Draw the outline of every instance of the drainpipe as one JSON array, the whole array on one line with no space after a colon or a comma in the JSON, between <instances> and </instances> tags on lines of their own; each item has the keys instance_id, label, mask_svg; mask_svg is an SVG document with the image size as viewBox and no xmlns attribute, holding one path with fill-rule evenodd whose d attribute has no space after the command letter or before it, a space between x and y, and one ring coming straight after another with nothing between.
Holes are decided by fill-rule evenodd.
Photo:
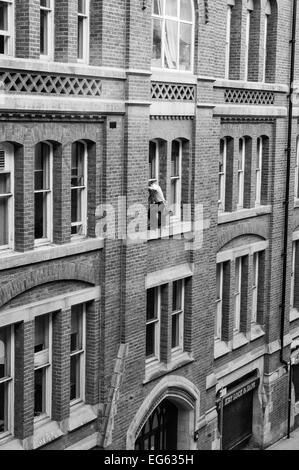
<instances>
[{"instance_id":1,"label":"drainpipe","mask_svg":"<svg viewBox=\"0 0 299 470\"><path fill-rule=\"evenodd\" d=\"M282 293L281 316L281 345L280 358L282 363L288 367L289 377L288 408L288 438L290 438L291 418L291 362L284 359L284 342L285 324L286 310L285 306L286 302L286 292L288 252L289 224L290 183L291 169L292 128L293 120L293 105L294 83L295 60L296 44L296 30L297 8L297 0L293 0L292 36L291 42L291 57L290 80L290 86L288 98L288 135L287 140L288 140L286 152L287 154L287 168L285 194L285 206L284 229L283 263Z\"/></svg>"}]
</instances>

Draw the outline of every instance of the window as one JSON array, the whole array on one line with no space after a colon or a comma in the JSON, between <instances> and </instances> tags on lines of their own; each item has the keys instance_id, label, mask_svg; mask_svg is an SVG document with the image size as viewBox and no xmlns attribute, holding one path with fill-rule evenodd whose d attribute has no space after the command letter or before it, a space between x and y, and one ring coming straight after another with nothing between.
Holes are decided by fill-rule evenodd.
<instances>
[{"instance_id":1,"label":"window","mask_svg":"<svg viewBox=\"0 0 299 470\"><path fill-rule=\"evenodd\" d=\"M53 153L52 146L47 143L39 143L36 147L35 157L34 180L35 190L34 188L35 204L35 237L36 243L47 242L51 241L52 210L52 161Z\"/></svg>"},{"instance_id":2,"label":"window","mask_svg":"<svg viewBox=\"0 0 299 470\"><path fill-rule=\"evenodd\" d=\"M246 145L245 138L241 138L239 142L239 150L238 171L238 206L239 208L243 208L244 204L244 181L245 165L245 161Z\"/></svg>"},{"instance_id":3,"label":"window","mask_svg":"<svg viewBox=\"0 0 299 470\"><path fill-rule=\"evenodd\" d=\"M261 204L261 199L262 181L262 177L263 157L263 140L261 137L257 139L257 152L256 173L256 198L255 202L257 206Z\"/></svg>"},{"instance_id":4,"label":"window","mask_svg":"<svg viewBox=\"0 0 299 470\"><path fill-rule=\"evenodd\" d=\"M151 141L149 147L149 183L158 183L159 175L159 147L157 142L153 141Z\"/></svg>"},{"instance_id":5,"label":"window","mask_svg":"<svg viewBox=\"0 0 299 470\"><path fill-rule=\"evenodd\" d=\"M184 280L180 280L173 283L172 302L172 352L183 351L184 347Z\"/></svg>"},{"instance_id":6,"label":"window","mask_svg":"<svg viewBox=\"0 0 299 470\"><path fill-rule=\"evenodd\" d=\"M295 176L295 199L299 199L299 137L297 137L296 152L296 159Z\"/></svg>"},{"instance_id":7,"label":"window","mask_svg":"<svg viewBox=\"0 0 299 470\"><path fill-rule=\"evenodd\" d=\"M172 142L171 164L170 199L170 205L172 208L173 213L175 218L180 219L181 215L181 184L182 162L182 141L176 140Z\"/></svg>"},{"instance_id":8,"label":"window","mask_svg":"<svg viewBox=\"0 0 299 470\"><path fill-rule=\"evenodd\" d=\"M72 235L86 235L87 231L87 163L88 157L86 144L82 142L78 142L72 145L72 158L71 181L71 229Z\"/></svg>"},{"instance_id":9,"label":"window","mask_svg":"<svg viewBox=\"0 0 299 470\"><path fill-rule=\"evenodd\" d=\"M269 22L269 17L271 14L271 5L269 1L267 1L266 5L265 14L264 33L264 40L263 49L264 53L263 68L263 82L265 82L267 77L266 76L267 63L268 47L268 42Z\"/></svg>"},{"instance_id":10,"label":"window","mask_svg":"<svg viewBox=\"0 0 299 470\"><path fill-rule=\"evenodd\" d=\"M9 326L9 327L0 328L0 439L5 436L12 433L13 425L13 408L14 392L13 388L14 368L14 359L13 355L14 347L14 340L13 327Z\"/></svg>"},{"instance_id":11,"label":"window","mask_svg":"<svg viewBox=\"0 0 299 470\"><path fill-rule=\"evenodd\" d=\"M192 0L153 0L152 25L153 34L152 45L152 67L171 69L186 71L191 71L193 66L194 32L194 13Z\"/></svg>"},{"instance_id":12,"label":"window","mask_svg":"<svg viewBox=\"0 0 299 470\"><path fill-rule=\"evenodd\" d=\"M216 294L217 298L216 303L216 310L215 333L215 340L222 340L222 326L223 304L223 292L224 270L224 265L223 263L219 263L216 267Z\"/></svg>"},{"instance_id":13,"label":"window","mask_svg":"<svg viewBox=\"0 0 299 470\"><path fill-rule=\"evenodd\" d=\"M13 198L14 190L14 157L13 148L10 144L1 145L0 152L0 222L0 249L13 248L14 234L14 196Z\"/></svg>"},{"instance_id":14,"label":"window","mask_svg":"<svg viewBox=\"0 0 299 470\"><path fill-rule=\"evenodd\" d=\"M251 15L254 8L253 0L247 0L246 22L245 51L245 69L244 78L246 82L248 80L249 60L250 37L251 29Z\"/></svg>"},{"instance_id":15,"label":"window","mask_svg":"<svg viewBox=\"0 0 299 470\"><path fill-rule=\"evenodd\" d=\"M34 414L35 418L49 416L51 416L51 346L52 340L51 315L43 315L35 318L35 332L34 355Z\"/></svg>"},{"instance_id":16,"label":"window","mask_svg":"<svg viewBox=\"0 0 299 470\"><path fill-rule=\"evenodd\" d=\"M235 290L234 313L234 332L236 333L240 332L241 326L241 306L242 298L241 300L242 292L242 285L243 267L243 263L244 257L240 257L235 259Z\"/></svg>"},{"instance_id":17,"label":"window","mask_svg":"<svg viewBox=\"0 0 299 470\"><path fill-rule=\"evenodd\" d=\"M259 276L260 262L260 253L256 252L258 253L254 253L253 258L253 277L252 298L252 314L251 321L253 324L257 323L258 305Z\"/></svg>"},{"instance_id":18,"label":"window","mask_svg":"<svg viewBox=\"0 0 299 470\"><path fill-rule=\"evenodd\" d=\"M225 204L226 182L226 173L227 151L227 140L225 139L221 139L220 144L220 149L219 170L219 188L218 203L218 207L220 211L225 211Z\"/></svg>"},{"instance_id":19,"label":"window","mask_svg":"<svg viewBox=\"0 0 299 470\"><path fill-rule=\"evenodd\" d=\"M148 363L154 360L160 360L160 322L161 300L161 294L160 287L155 288L147 290L147 299L146 322L146 357Z\"/></svg>"},{"instance_id":20,"label":"window","mask_svg":"<svg viewBox=\"0 0 299 470\"><path fill-rule=\"evenodd\" d=\"M89 47L89 0L78 0L78 25L77 48L77 57L79 61L86 62L88 61Z\"/></svg>"},{"instance_id":21,"label":"window","mask_svg":"<svg viewBox=\"0 0 299 470\"><path fill-rule=\"evenodd\" d=\"M53 52L54 48L53 44L54 36L54 32L53 17L54 19L53 10L53 0L40 0L40 56L43 58L53 58Z\"/></svg>"},{"instance_id":22,"label":"window","mask_svg":"<svg viewBox=\"0 0 299 470\"><path fill-rule=\"evenodd\" d=\"M13 35L14 19L13 4L13 0L2 0L0 3L0 54L7 55L13 55Z\"/></svg>"},{"instance_id":23,"label":"window","mask_svg":"<svg viewBox=\"0 0 299 470\"><path fill-rule=\"evenodd\" d=\"M225 78L227 79L229 78L230 60L231 37L231 33L232 13L232 5L228 5L227 8L227 22L226 37L226 41L225 70Z\"/></svg>"},{"instance_id":24,"label":"window","mask_svg":"<svg viewBox=\"0 0 299 470\"><path fill-rule=\"evenodd\" d=\"M296 258L297 246L297 242L293 242L292 247L292 261L291 278L290 297L290 304L291 308L295 308L295 285L296 265Z\"/></svg>"},{"instance_id":25,"label":"window","mask_svg":"<svg viewBox=\"0 0 299 470\"><path fill-rule=\"evenodd\" d=\"M71 337L70 354L71 358L70 373L71 378L70 391L70 400L72 404L74 404L85 399L85 333L86 311L86 305L84 304L72 306L71 315Z\"/></svg>"}]
</instances>

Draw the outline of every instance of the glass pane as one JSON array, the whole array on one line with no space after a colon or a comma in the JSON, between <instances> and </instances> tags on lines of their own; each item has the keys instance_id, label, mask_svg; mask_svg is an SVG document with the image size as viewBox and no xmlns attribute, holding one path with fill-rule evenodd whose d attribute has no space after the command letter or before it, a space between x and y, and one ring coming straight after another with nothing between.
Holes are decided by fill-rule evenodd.
<instances>
[{"instance_id":1,"label":"glass pane","mask_svg":"<svg viewBox=\"0 0 299 470\"><path fill-rule=\"evenodd\" d=\"M173 141L172 146L171 166L171 177L176 177L180 175L179 161L180 159L180 143L177 141Z\"/></svg>"},{"instance_id":2,"label":"glass pane","mask_svg":"<svg viewBox=\"0 0 299 470\"><path fill-rule=\"evenodd\" d=\"M8 199L4 198L0 198L0 222L1 220L0 227L0 246L3 246L8 245L8 232L9 228L8 211Z\"/></svg>"},{"instance_id":3,"label":"glass pane","mask_svg":"<svg viewBox=\"0 0 299 470\"><path fill-rule=\"evenodd\" d=\"M70 385L70 401L81 398L80 395L81 394L80 387L80 355L75 356L71 357Z\"/></svg>"},{"instance_id":4,"label":"glass pane","mask_svg":"<svg viewBox=\"0 0 299 470\"><path fill-rule=\"evenodd\" d=\"M47 315L43 315L45 316L40 316L35 318L35 345L34 352L36 353L46 349L49 347L49 316Z\"/></svg>"},{"instance_id":5,"label":"glass pane","mask_svg":"<svg viewBox=\"0 0 299 470\"><path fill-rule=\"evenodd\" d=\"M86 12L86 0L78 0L78 13L80 13L85 14Z\"/></svg>"},{"instance_id":6,"label":"glass pane","mask_svg":"<svg viewBox=\"0 0 299 470\"><path fill-rule=\"evenodd\" d=\"M216 292L217 300L221 300L221 272L222 266L221 264L217 264L216 271Z\"/></svg>"},{"instance_id":7,"label":"glass pane","mask_svg":"<svg viewBox=\"0 0 299 470\"><path fill-rule=\"evenodd\" d=\"M6 52L6 38L4 36L0 36L0 54L5 54Z\"/></svg>"},{"instance_id":8,"label":"glass pane","mask_svg":"<svg viewBox=\"0 0 299 470\"><path fill-rule=\"evenodd\" d=\"M161 41L162 33L162 21L158 19L153 19L153 33L152 54L152 66L155 67L161 67L162 65L162 55L161 51L162 47L162 39Z\"/></svg>"},{"instance_id":9,"label":"glass pane","mask_svg":"<svg viewBox=\"0 0 299 470\"><path fill-rule=\"evenodd\" d=\"M50 8L50 0L40 0L40 5L43 7Z\"/></svg>"},{"instance_id":10,"label":"glass pane","mask_svg":"<svg viewBox=\"0 0 299 470\"><path fill-rule=\"evenodd\" d=\"M152 142L150 142L149 153L149 179L154 180L152 179L157 179L156 170L156 143Z\"/></svg>"},{"instance_id":11,"label":"glass pane","mask_svg":"<svg viewBox=\"0 0 299 470\"><path fill-rule=\"evenodd\" d=\"M47 194L43 193L36 193L35 196L35 239L39 239L46 238L47 236Z\"/></svg>"},{"instance_id":12,"label":"glass pane","mask_svg":"<svg viewBox=\"0 0 299 470\"><path fill-rule=\"evenodd\" d=\"M46 144L39 144L36 146L35 159L35 191L42 190L49 190L49 163L50 147Z\"/></svg>"},{"instance_id":13,"label":"glass pane","mask_svg":"<svg viewBox=\"0 0 299 470\"><path fill-rule=\"evenodd\" d=\"M8 7L7 3L3 2L0 2L0 30L7 31L8 31Z\"/></svg>"},{"instance_id":14,"label":"glass pane","mask_svg":"<svg viewBox=\"0 0 299 470\"><path fill-rule=\"evenodd\" d=\"M166 20L165 25L165 67L171 69L177 69L177 56L178 34L178 22L169 20Z\"/></svg>"},{"instance_id":15,"label":"glass pane","mask_svg":"<svg viewBox=\"0 0 299 470\"><path fill-rule=\"evenodd\" d=\"M167 16L178 16L178 0L166 0L166 8L165 12Z\"/></svg>"},{"instance_id":16,"label":"glass pane","mask_svg":"<svg viewBox=\"0 0 299 470\"><path fill-rule=\"evenodd\" d=\"M43 369L39 369L35 371L34 376L34 416L37 417L41 415L46 413L46 370L44 367Z\"/></svg>"},{"instance_id":17,"label":"glass pane","mask_svg":"<svg viewBox=\"0 0 299 470\"><path fill-rule=\"evenodd\" d=\"M175 281L173 284L173 290L172 307L172 311L175 311L182 310L182 282L181 280L179 281Z\"/></svg>"},{"instance_id":18,"label":"glass pane","mask_svg":"<svg viewBox=\"0 0 299 470\"><path fill-rule=\"evenodd\" d=\"M146 326L146 357L150 357L155 355L155 323L154 323Z\"/></svg>"},{"instance_id":19,"label":"glass pane","mask_svg":"<svg viewBox=\"0 0 299 470\"><path fill-rule=\"evenodd\" d=\"M1 328L0 331L0 379L5 377L9 377L10 373L10 369L9 360L10 360L9 353L9 344L10 332L10 328Z\"/></svg>"},{"instance_id":20,"label":"glass pane","mask_svg":"<svg viewBox=\"0 0 299 470\"><path fill-rule=\"evenodd\" d=\"M153 0L153 13L162 16L163 14L163 4L164 0Z\"/></svg>"},{"instance_id":21,"label":"glass pane","mask_svg":"<svg viewBox=\"0 0 299 470\"><path fill-rule=\"evenodd\" d=\"M82 343L83 337L83 331L82 333L83 324L82 326L83 320L83 305L72 306L71 319L71 352L77 351L82 349L83 341Z\"/></svg>"},{"instance_id":22,"label":"glass pane","mask_svg":"<svg viewBox=\"0 0 299 470\"><path fill-rule=\"evenodd\" d=\"M172 348L175 348L179 346L179 315L173 315L172 318Z\"/></svg>"},{"instance_id":23,"label":"glass pane","mask_svg":"<svg viewBox=\"0 0 299 470\"><path fill-rule=\"evenodd\" d=\"M192 25L181 23L180 28L180 69L183 70L190 70L191 68L191 51L192 29Z\"/></svg>"},{"instance_id":24,"label":"glass pane","mask_svg":"<svg viewBox=\"0 0 299 470\"><path fill-rule=\"evenodd\" d=\"M72 169L71 176L72 174L71 183L72 187L83 186L84 186L84 167L85 151L85 147L83 143L78 142L73 146L72 155Z\"/></svg>"},{"instance_id":25,"label":"glass pane","mask_svg":"<svg viewBox=\"0 0 299 470\"><path fill-rule=\"evenodd\" d=\"M82 189L72 189L71 194L71 221L72 223L81 222L82 220Z\"/></svg>"},{"instance_id":26,"label":"glass pane","mask_svg":"<svg viewBox=\"0 0 299 470\"><path fill-rule=\"evenodd\" d=\"M0 433L3 433L8 431L8 385L7 383L3 383L1 384L0 385Z\"/></svg>"},{"instance_id":27,"label":"glass pane","mask_svg":"<svg viewBox=\"0 0 299 470\"><path fill-rule=\"evenodd\" d=\"M147 292L147 321L157 318L157 290L155 289L149 289Z\"/></svg>"},{"instance_id":28,"label":"glass pane","mask_svg":"<svg viewBox=\"0 0 299 470\"><path fill-rule=\"evenodd\" d=\"M178 181L175 180L171 181L171 187L170 200L170 205L177 204L177 182Z\"/></svg>"},{"instance_id":29,"label":"glass pane","mask_svg":"<svg viewBox=\"0 0 299 470\"><path fill-rule=\"evenodd\" d=\"M44 10L41 10L40 15L40 54L45 55L49 54L48 53L48 11Z\"/></svg>"},{"instance_id":30,"label":"glass pane","mask_svg":"<svg viewBox=\"0 0 299 470\"><path fill-rule=\"evenodd\" d=\"M83 59L84 53L84 18L80 17L78 19L78 40L77 51L77 55L79 59Z\"/></svg>"},{"instance_id":31,"label":"glass pane","mask_svg":"<svg viewBox=\"0 0 299 470\"><path fill-rule=\"evenodd\" d=\"M10 193L11 189L10 184L10 174L1 174L0 172L0 195L2 194L6 194Z\"/></svg>"},{"instance_id":32,"label":"glass pane","mask_svg":"<svg viewBox=\"0 0 299 470\"><path fill-rule=\"evenodd\" d=\"M180 18L185 21L192 21L192 6L191 1L193 0L180 0Z\"/></svg>"}]
</instances>

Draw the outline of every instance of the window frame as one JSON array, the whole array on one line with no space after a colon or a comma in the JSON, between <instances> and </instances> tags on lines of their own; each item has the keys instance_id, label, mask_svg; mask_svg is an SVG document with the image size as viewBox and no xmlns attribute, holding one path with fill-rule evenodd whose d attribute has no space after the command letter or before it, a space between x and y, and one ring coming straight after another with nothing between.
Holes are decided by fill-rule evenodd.
<instances>
[{"instance_id":1,"label":"window frame","mask_svg":"<svg viewBox=\"0 0 299 470\"><path fill-rule=\"evenodd\" d=\"M71 238L73 239L85 237L87 236L87 217L88 207L87 209L88 201L88 146L86 142L79 140L72 145L77 146L77 144L81 144L84 146L83 165L83 169L84 173L83 177L84 181L84 184L80 186L71 186L71 194L73 190L80 191L81 219L81 221L71 222L71 229L74 227L82 227L82 233L71 234ZM71 213L72 211L72 201L71 203ZM71 163L71 172L73 167Z\"/></svg>"},{"instance_id":2,"label":"window frame","mask_svg":"<svg viewBox=\"0 0 299 470\"><path fill-rule=\"evenodd\" d=\"M15 199L15 161L14 148L12 144L2 143L0 147L5 153L5 165L4 170L0 170L0 175L6 174L10 174L10 193L0 194L0 199L5 199L7 202L8 236L7 234L8 244L0 246L0 253L3 251L14 248L15 228L15 209L14 205Z\"/></svg>"},{"instance_id":3,"label":"window frame","mask_svg":"<svg viewBox=\"0 0 299 470\"><path fill-rule=\"evenodd\" d=\"M264 22L264 29L263 50L263 75L262 82L266 84L266 69L268 54L268 42L269 22L269 17L270 17L272 13L271 8L271 3L267 0L265 9Z\"/></svg>"},{"instance_id":4,"label":"window frame","mask_svg":"<svg viewBox=\"0 0 299 470\"><path fill-rule=\"evenodd\" d=\"M38 416L34 416L34 425L46 419L51 419L52 411L52 371L53 349L53 330L52 323L53 319L52 313L48 313L44 315L39 315L35 317L35 321L40 317L47 317L46 332L48 343L48 347L39 352L34 353L34 373L38 370L43 369L45 384L44 383L45 391L45 412Z\"/></svg>"},{"instance_id":5,"label":"window frame","mask_svg":"<svg viewBox=\"0 0 299 470\"><path fill-rule=\"evenodd\" d=\"M83 0L85 5L85 13L79 12L78 4L78 0L76 0L77 2L77 40L77 62L80 63L86 64L89 62L90 32L90 0ZM83 39L82 54L82 59L79 55L79 22L81 18L83 21L83 34L82 41Z\"/></svg>"},{"instance_id":6,"label":"window frame","mask_svg":"<svg viewBox=\"0 0 299 470\"><path fill-rule=\"evenodd\" d=\"M43 6L40 3L40 19L41 17L41 13L42 11L47 12L47 54L42 54L40 51L40 59L43 60L53 60L54 58L54 28L55 4L54 0L48 0L51 6L47 7ZM40 42L41 40L41 35L40 37Z\"/></svg>"},{"instance_id":7,"label":"window frame","mask_svg":"<svg viewBox=\"0 0 299 470\"><path fill-rule=\"evenodd\" d=\"M182 211L181 207L182 199L182 169L183 147L183 143L181 139L174 139L171 144L171 148L170 171L170 198L169 196L170 202L170 208L174 209L173 214L170 218L172 222L179 221L181 220L181 215ZM179 143L179 154L175 157L178 158L178 175L172 177L172 151L174 142ZM177 202L175 204L172 200L172 186L175 182L175 193Z\"/></svg>"},{"instance_id":8,"label":"window frame","mask_svg":"<svg viewBox=\"0 0 299 470\"><path fill-rule=\"evenodd\" d=\"M230 51L231 45L231 35L232 15L232 10L234 5L232 4L227 4L226 28L226 40L225 47L226 45L225 60L225 79L229 79L230 67L230 61L231 55Z\"/></svg>"},{"instance_id":9,"label":"window frame","mask_svg":"<svg viewBox=\"0 0 299 470\"><path fill-rule=\"evenodd\" d=\"M86 318L87 306L85 302L80 304L76 304L71 307L77 307L82 306L81 325L81 339L82 347L74 351L70 350L70 361L74 357L79 357L79 364L80 372L79 376L80 390L80 397L70 400L70 408L80 403L85 402L85 396L86 392L85 388L86 382L85 378L86 368ZM70 374L71 372L71 361L70 363ZM70 393L71 391L71 382L70 384Z\"/></svg>"},{"instance_id":10,"label":"window frame","mask_svg":"<svg viewBox=\"0 0 299 470\"><path fill-rule=\"evenodd\" d=\"M8 38L7 52L1 53L0 52L0 57L10 56L10 57L14 56L15 42L15 26L14 22L15 12L15 5L14 0L1 0L1 2L7 4L7 17L8 25L7 30L0 30L0 36L4 36L4 37Z\"/></svg>"},{"instance_id":11,"label":"window frame","mask_svg":"<svg viewBox=\"0 0 299 470\"><path fill-rule=\"evenodd\" d=\"M296 309L295 304L295 282L296 262L297 244L298 242L297 241L293 241L292 246L292 257L291 272L291 276L290 295L290 308L292 309Z\"/></svg>"},{"instance_id":12,"label":"window frame","mask_svg":"<svg viewBox=\"0 0 299 470\"><path fill-rule=\"evenodd\" d=\"M246 20L245 39L245 61L244 80L248 82L249 64L249 59L250 39L251 20L251 16L253 9L254 11L254 5L253 0L247 0Z\"/></svg>"},{"instance_id":13,"label":"window frame","mask_svg":"<svg viewBox=\"0 0 299 470\"><path fill-rule=\"evenodd\" d=\"M299 198L299 136L297 137L296 146L296 158L295 175L294 196L296 202Z\"/></svg>"},{"instance_id":14,"label":"window frame","mask_svg":"<svg viewBox=\"0 0 299 470\"><path fill-rule=\"evenodd\" d=\"M251 324L254 325L258 323L258 306L259 284L260 262L260 260L261 252L254 252L253 255L253 275L252 296L252 301L251 320Z\"/></svg>"},{"instance_id":15,"label":"window frame","mask_svg":"<svg viewBox=\"0 0 299 470\"><path fill-rule=\"evenodd\" d=\"M47 145L49 148L47 159L47 170L49 174L49 189L36 190L34 185L34 199L36 194L41 193L46 194L46 203L46 207L45 214L47 218L46 223L46 236L42 238L36 238L34 233L34 245L39 246L51 243L53 239L53 164L54 152L53 145L48 141L44 141L38 143L35 147L35 153L36 151L37 145ZM35 219L34 220L34 232L35 230ZM34 176L36 171L34 166ZM35 217L35 211L33 216Z\"/></svg>"},{"instance_id":16,"label":"window frame","mask_svg":"<svg viewBox=\"0 0 299 470\"><path fill-rule=\"evenodd\" d=\"M239 209L243 209L244 207L244 198L245 176L245 169L246 147L246 141L245 137L243 137L239 139L239 149L238 170L238 203L237 208Z\"/></svg>"},{"instance_id":17,"label":"window frame","mask_svg":"<svg viewBox=\"0 0 299 470\"><path fill-rule=\"evenodd\" d=\"M217 263L216 266L216 314L215 323L214 336L215 342L222 342L222 332L223 310L223 294L224 272L224 263ZM218 293L218 285L219 287L219 296ZM219 274L219 280L217 279Z\"/></svg>"},{"instance_id":18,"label":"window frame","mask_svg":"<svg viewBox=\"0 0 299 470\"><path fill-rule=\"evenodd\" d=\"M160 20L161 24L161 66L159 67L151 65L152 70L160 70L167 71L173 73L193 73L194 67L195 36L195 11L193 1L191 0L190 1L192 13L192 21L182 20L180 17L181 4L180 0L178 0L177 14L176 18L175 16L166 15L166 0L163 0L163 10L161 15L154 13L154 1L153 4L151 16L152 20L152 45L153 43L153 23L155 19ZM171 68L165 67L165 41L166 29L165 25L167 20L178 22L177 58L177 68ZM184 70L180 68L180 24L182 23L191 25L191 31L190 70Z\"/></svg>"},{"instance_id":19,"label":"window frame","mask_svg":"<svg viewBox=\"0 0 299 470\"><path fill-rule=\"evenodd\" d=\"M9 367L10 373L7 377L0 378L0 384L5 384L7 387L7 427L8 429L2 433L0 433L0 442L9 436L13 435L14 429L14 401L15 403L14 395L14 391L15 385L14 381L15 377L15 340L14 325L8 325L0 328L10 330L9 337L8 345L9 355Z\"/></svg>"},{"instance_id":20,"label":"window frame","mask_svg":"<svg viewBox=\"0 0 299 470\"><path fill-rule=\"evenodd\" d=\"M159 144L158 140L150 140L150 144L148 145L154 144L155 146L155 170L156 178L152 179L151 177L150 179L150 170L149 173L149 185L154 182L157 182L155 183L159 184L159 163L160 157L159 148ZM150 165L150 150L149 152L149 167Z\"/></svg>"},{"instance_id":21,"label":"window frame","mask_svg":"<svg viewBox=\"0 0 299 470\"><path fill-rule=\"evenodd\" d=\"M146 317L146 329L148 325L154 324L155 331L154 338L155 336L154 354L151 356L146 356L145 352L146 363L146 367L154 363L160 362L160 356L161 352L160 348L161 324L161 285L148 290L155 290L155 303L156 315L154 319L149 320L148 321Z\"/></svg>"},{"instance_id":22,"label":"window frame","mask_svg":"<svg viewBox=\"0 0 299 470\"><path fill-rule=\"evenodd\" d=\"M260 206L262 201L261 202L262 194L262 168L263 164L264 144L264 140L262 137L258 137L257 142L257 149L256 180L256 188L255 204L256 206Z\"/></svg>"},{"instance_id":23,"label":"window frame","mask_svg":"<svg viewBox=\"0 0 299 470\"><path fill-rule=\"evenodd\" d=\"M243 262L243 257L237 257L235 260L235 282L234 305L234 334L237 334L241 332L241 313L242 291L242 284Z\"/></svg>"},{"instance_id":24,"label":"window frame","mask_svg":"<svg viewBox=\"0 0 299 470\"><path fill-rule=\"evenodd\" d=\"M171 337L171 354L174 355L182 353L184 350L184 340L185 310L184 306L185 302L185 279L180 279L172 282L172 288L174 288L174 283L178 283L180 287L181 308L177 310L173 310L173 304L171 310L171 333L172 331L172 321L174 316L178 317L179 335L179 343L176 347L172 347L172 334Z\"/></svg>"},{"instance_id":25,"label":"window frame","mask_svg":"<svg viewBox=\"0 0 299 470\"><path fill-rule=\"evenodd\" d=\"M221 157L222 152L221 151L221 146L223 141L223 154L222 159L221 158L219 161L219 189L218 210L220 212L225 212L226 196L226 188L227 166L227 147L228 145L227 138L224 138L220 140L220 157ZM222 160L222 164L223 170L221 173L220 168L220 164L221 160Z\"/></svg>"}]
</instances>

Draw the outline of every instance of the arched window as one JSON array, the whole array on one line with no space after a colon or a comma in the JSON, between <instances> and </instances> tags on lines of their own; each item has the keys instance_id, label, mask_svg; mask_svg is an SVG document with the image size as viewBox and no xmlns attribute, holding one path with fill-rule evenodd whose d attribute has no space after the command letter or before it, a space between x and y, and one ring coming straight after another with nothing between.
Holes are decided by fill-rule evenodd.
<instances>
[{"instance_id":1,"label":"arched window","mask_svg":"<svg viewBox=\"0 0 299 470\"><path fill-rule=\"evenodd\" d=\"M254 4L253 0L247 0L246 22L246 32L245 41L246 39L245 48L245 75L244 79L247 81L248 80L249 62L250 43L251 27L251 16L254 9Z\"/></svg>"},{"instance_id":2,"label":"arched window","mask_svg":"<svg viewBox=\"0 0 299 470\"><path fill-rule=\"evenodd\" d=\"M269 138L266 136L262 136L257 139L256 170L256 195L255 202L256 206L262 205L266 205L268 201L268 192L269 160Z\"/></svg>"},{"instance_id":3,"label":"arched window","mask_svg":"<svg viewBox=\"0 0 299 470\"><path fill-rule=\"evenodd\" d=\"M268 30L269 18L271 14L271 5L269 1L267 1L265 10L264 27L264 51L263 70L263 82L267 81L266 80L266 69L267 57L268 49L267 45L268 39Z\"/></svg>"},{"instance_id":4,"label":"arched window","mask_svg":"<svg viewBox=\"0 0 299 470\"><path fill-rule=\"evenodd\" d=\"M252 186L251 177L251 172L252 150L252 139L249 137L244 137L239 140L239 149L238 172L238 202L237 207L238 209L249 208L251 207L251 184Z\"/></svg>"},{"instance_id":5,"label":"arched window","mask_svg":"<svg viewBox=\"0 0 299 470\"><path fill-rule=\"evenodd\" d=\"M193 0L153 0L152 21L152 67L171 69L186 71L191 71L193 66L194 34L194 11Z\"/></svg>"},{"instance_id":6,"label":"arched window","mask_svg":"<svg viewBox=\"0 0 299 470\"><path fill-rule=\"evenodd\" d=\"M264 12L265 16L264 23L264 52L263 75L263 81L270 83L274 83L276 78L276 60L277 38L277 4L275 0L267 0Z\"/></svg>"},{"instance_id":7,"label":"arched window","mask_svg":"<svg viewBox=\"0 0 299 470\"><path fill-rule=\"evenodd\" d=\"M0 222L0 249L13 248L14 236L14 153L12 145L7 143L0 146Z\"/></svg>"},{"instance_id":8,"label":"arched window","mask_svg":"<svg viewBox=\"0 0 299 470\"><path fill-rule=\"evenodd\" d=\"M220 212L228 212L232 210L232 197L233 175L234 144L234 140L230 137L226 137L220 140L219 163L219 172L218 195L218 208Z\"/></svg>"},{"instance_id":9,"label":"arched window","mask_svg":"<svg viewBox=\"0 0 299 470\"><path fill-rule=\"evenodd\" d=\"M71 230L72 236L83 236L87 234L87 167L88 153L87 144L81 140L72 145L72 157L71 180Z\"/></svg>"},{"instance_id":10,"label":"arched window","mask_svg":"<svg viewBox=\"0 0 299 470\"><path fill-rule=\"evenodd\" d=\"M34 221L35 243L38 244L52 241L52 190L53 180L52 176L53 160L53 148L51 144L47 142L43 142L36 145L35 152L34 177Z\"/></svg>"}]
</instances>

